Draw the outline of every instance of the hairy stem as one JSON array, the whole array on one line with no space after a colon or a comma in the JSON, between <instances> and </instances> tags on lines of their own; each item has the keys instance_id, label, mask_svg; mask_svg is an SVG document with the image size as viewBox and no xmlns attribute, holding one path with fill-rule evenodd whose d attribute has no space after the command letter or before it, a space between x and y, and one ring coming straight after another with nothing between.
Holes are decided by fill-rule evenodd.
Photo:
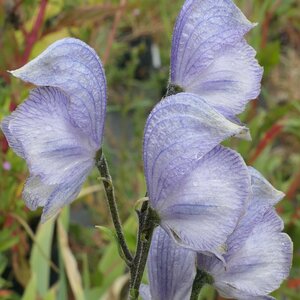
<instances>
[{"instance_id":1,"label":"hairy stem","mask_svg":"<svg viewBox=\"0 0 300 300\"><path fill-rule=\"evenodd\" d=\"M197 300L202 288L205 284L209 284L212 283L212 279L211 276L204 271L197 269L196 277L195 277L192 288L192 292L191 295L190 300Z\"/></svg>"},{"instance_id":2,"label":"hairy stem","mask_svg":"<svg viewBox=\"0 0 300 300\"><path fill-rule=\"evenodd\" d=\"M97 152L96 159L96 165L100 173L103 178L103 185L105 190L107 201L116 233L119 245L123 253L125 262L130 265L133 259L133 258L129 249L126 242L123 231L118 211L115 197L114 188L112 183L112 179L110 175L108 165L104 155L101 149Z\"/></svg>"},{"instance_id":3,"label":"hairy stem","mask_svg":"<svg viewBox=\"0 0 300 300\"><path fill-rule=\"evenodd\" d=\"M136 275L136 270L138 266L138 262L139 262L142 250L142 238L141 240L142 235L143 227L144 229L145 218L148 212L149 203L150 202L146 201L142 204L141 210L140 211L136 211L138 215L139 227L138 225L137 243L136 247L135 256L132 263L130 270L131 274L131 282L133 283L135 275Z\"/></svg>"},{"instance_id":4,"label":"hairy stem","mask_svg":"<svg viewBox=\"0 0 300 300\"><path fill-rule=\"evenodd\" d=\"M142 207L139 213L139 227L137 247L135 256L130 269L131 274L130 295L130 299L134 300L138 299L139 293L139 289L142 279L145 268L150 247L152 238L153 232L155 228L159 222L158 217L155 211L149 206L148 202L145 202Z\"/></svg>"}]
</instances>

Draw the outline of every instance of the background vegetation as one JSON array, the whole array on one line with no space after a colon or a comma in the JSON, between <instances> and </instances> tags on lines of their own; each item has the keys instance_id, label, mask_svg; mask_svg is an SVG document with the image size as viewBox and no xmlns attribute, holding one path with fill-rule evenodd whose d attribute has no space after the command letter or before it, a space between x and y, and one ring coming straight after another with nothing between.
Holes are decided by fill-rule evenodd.
<instances>
[{"instance_id":1,"label":"background vegetation","mask_svg":"<svg viewBox=\"0 0 300 300\"><path fill-rule=\"evenodd\" d=\"M0 119L7 115L26 98L31 87L11 77L6 71L18 68L37 55L57 39L68 36L80 38L95 48L104 63L109 87L109 101L105 140L105 148L111 168L123 221L130 246L134 247L136 224L134 206L136 201L144 196L145 190L141 152L143 127L148 113L164 94L169 74L169 57L173 24L184 0L113 0L0 0ZM59 299L71 299L82 300L107 299L112 300L122 298L128 279L125 266L118 257L118 252L111 230L98 229L94 226L110 224L103 191L96 170L90 177L78 198L69 208L64 209L57 221L48 222L42 226L38 226L41 211L28 212L21 198L22 187L28 174L25 163L8 148L5 138L0 132L0 299L46 300ZM293 239L295 255L290 277L274 295L277 299L299 299L300 283L300 90L300 0L241 0L236 2L251 21L258 22L258 26L248 35L248 40L258 52L258 59L265 69L262 92L259 98L251 103L241 119L250 126L253 142L233 140L228 143L242 153L247 163L257 168L279 189L286 193L286 198L276 207L284 220L286 230ZM211 288L206 288L201 295L202 299L220 299Z\"/></svg>"}]
</instances>

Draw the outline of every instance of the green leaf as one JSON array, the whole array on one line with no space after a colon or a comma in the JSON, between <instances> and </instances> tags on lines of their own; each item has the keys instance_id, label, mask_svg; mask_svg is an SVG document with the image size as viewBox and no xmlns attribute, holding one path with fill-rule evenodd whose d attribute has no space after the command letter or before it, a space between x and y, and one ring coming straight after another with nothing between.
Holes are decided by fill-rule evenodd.
<instances>
[{"instance_id":1,"label":"green leaf","mask_svg":"<svg viewBox=\"0 0 300 300\"><path fill-rule=\"evenodd\" d=\"M103 226L96 225L98 226L94 226L98 229L104 234L108 241L112 241L115 242L117 241L115 232L111 229L107 227Z\"/></svg>"},{"instance_id":2,"label":"green leaf","mask_svg":"<svg viewBox=\"0 0 300 300\"><path fill-rule=\"evenodd\" d=\"M53 234L54 224L54 220L50 220L45 223L39 225L36 236L36 242L33 247L31 254L30 260L30 264L32 272L38 279L38 285L37 287L39 295L43 297L47 293L49 286L50 267L51 257L51 250Z\"/></svg>"},{"instance_id":3,"label":"green leaf","mask_svg":"<svg viewBox=\"0 0 300 300\"><path fill-rule=\"evenodd\" d=\"M59 246L60 250L64 263L67 275L71 288L76 300L84 300L85 298L80 274L76 260L68 244L68 240L67 233L62 222L61 222L59 217L58 222L58 234Z\"/></svg>"},{"instance_id":4,"label":"green leaf","mask_svg":"<svg viewBox=\"0 0 300 300\"><path fill-rule=\"evenodd\" d=\"M37 277L35 273L33 273L29 282L27 286L23 295L22 300L30 300L37 299L37 294L36 296L37 290Z\"/></svg>"},{"instance_id":5,"label":"green leaf","mask_svg":"<svg viewBox=\"0 0 300 300\"><path fill-rule=\"evenodd\" d=\"M9 249L15 245L19 242L19 239L16 235L15 237L9 236L11 237L2 240L1 238L0 245L0 252L2 252L8 249Z\"/></svg>"},{"instance_id":6,"label":"green leaf","mask_svg":"<svg viewBox=\"0 0 300 300\"><path fill-rule=\"evenodd\" d=\"M55 286L49 290L48 291L43 299L44 300L56 300L56 294L57 286Z\"/></svg>"},{"instance_id":7,"label":"green leaf","mask_svg":"<svg viewBox=\"0 0 300 300\"><path fill-rule=\"evenodd\" d=\"M125 267L125 263L119 255L118 247L116 243L111 243L106 249L99 263L98 268L99 276L101 280L97 283L100 287L99 292L99 296L103 296L107 289L112 286L116 279L124 274ZM125 223L124 228L124 232L126 240L128 243L129 249L133 250L135 246L136 223L136 219L133 214Z\"/></svg>"}]
</instances>

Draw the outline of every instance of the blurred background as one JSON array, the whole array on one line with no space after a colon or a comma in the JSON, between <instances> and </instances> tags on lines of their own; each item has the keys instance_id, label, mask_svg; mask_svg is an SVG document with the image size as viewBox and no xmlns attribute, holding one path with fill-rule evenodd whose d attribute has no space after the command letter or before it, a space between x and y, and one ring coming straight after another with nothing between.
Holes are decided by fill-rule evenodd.
<instances>
[{"instance_id":1,"label":"blurred background","mask_svg":"<svg viewBox=\"0 0 300 300\"><path fill-rule=\"evenodd\" d=\"M108 83L108 111L104 147L111 169L122 219L125 225L125 233L131 248L135 247L136 219L134 209L135 202L145 195L145 186L141 153L143 129L147 117L152 107L164 96L169 74L169 59L173 24L184 0L113 0L0 0L0 119L9 114L26 98L31 87L12 77L5 71L18 68L40 53L50 44L60 38L70 36L80 38L96 49L104 64ZM118 250L110 230L99 230L94 226L111 224L100 180L96 171L90 176L78 198L70 207L63 210L57 221L51 221L39 227L41 210L31 212L25 207L21 197L22 187L28 174L25 163L9 149L4 136L0 132L0 299L46 300L59 299L93 300L100 299L123 299L128 280L125 266L118 256ZM252 142L233 140L226 143L241 153L249 165L253 165L278 189L286 192L286 198L276 207L285 222L285 229L294 241L294 259L290 277L274 295L277 299L299 299L300 285L300 105L300 0L241 0L236 2L249 19L259 24L247 37L250 44L257 50L260 63L265 69L261 96L251 103L241 118L251 128ZM206 287L201 295L201 299L221 299L212 288Z\"/></svg>"}]
</instances>

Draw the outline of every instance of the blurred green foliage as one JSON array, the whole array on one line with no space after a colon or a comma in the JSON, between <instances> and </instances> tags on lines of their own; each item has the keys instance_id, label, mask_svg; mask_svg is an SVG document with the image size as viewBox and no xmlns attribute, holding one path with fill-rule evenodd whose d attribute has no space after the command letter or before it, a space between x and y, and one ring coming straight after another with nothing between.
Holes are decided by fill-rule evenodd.
<instances>
[{"instance_id":1,"label":"blurred green foliage","mask_svg":"<svg viewBox=\"0 0 300 300\"><path fill-rule=\"evenodd\" d=\"M147 115L164 94L169 74L169 58L173 26L183 0L159 0L153 6L153 0L124 0L118 1L88 0L0 0L0 119L7 115L26 98L31 87L11 77L6 71L20 67L45 49L49 44L62 37L73 36L82 39L93 47L104 61L109 91L109 101L104 148L111 168L122 218L125 224L126 237L132 249L135 244L136 222L134 207L135 202L144 195L145 191L141 153L143 129ZM110 223L100 182L96 170L90 177L77 201L63 211L57 221L39 225L40 211L29 212L21 199L22 186L27 176L26 164L8 148L4 136L0 135L0 299L42 299L46 300L59 299L123 299L128 280L125 267L118 255L117 246L108 231L98 230L95 225L105 225ZM299 299L300 285L300 187L300 2L296 0L240 0L236 2L251 21L259 23L247 38L258 53L257 57L265 70L261 96L250 104L241 119L251 128L252 142L233 140L226 143L239 151L248 163L260 170L277 188L286 192L286 198L277 207L285 222L286 230L294 241L294 262L290 277L274 295L278 299ZM207 287L201 295L201 299L220 299L212 289Z\"/></svg>"}]
</instances>

